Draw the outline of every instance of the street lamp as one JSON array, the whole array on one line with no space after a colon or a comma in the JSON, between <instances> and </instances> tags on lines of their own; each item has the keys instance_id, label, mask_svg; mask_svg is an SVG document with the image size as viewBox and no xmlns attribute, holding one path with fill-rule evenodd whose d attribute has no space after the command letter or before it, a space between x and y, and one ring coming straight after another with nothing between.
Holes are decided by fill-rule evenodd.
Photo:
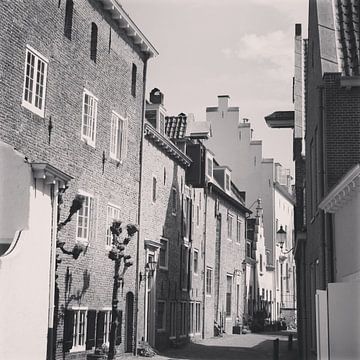
<instances>
[{"instance_id":1,"label":"street lamp","mask_svg":"<svg viewBox=\"0 0 360 360\"><path fill-rule=\"evenodd\" d=\"M286 240L286 230L285 232L283 228L281 224L279 231L278 229L277 234L277 242L280 247L281 251L283 248L283 246Z\"/></svg>"}]
</instances>

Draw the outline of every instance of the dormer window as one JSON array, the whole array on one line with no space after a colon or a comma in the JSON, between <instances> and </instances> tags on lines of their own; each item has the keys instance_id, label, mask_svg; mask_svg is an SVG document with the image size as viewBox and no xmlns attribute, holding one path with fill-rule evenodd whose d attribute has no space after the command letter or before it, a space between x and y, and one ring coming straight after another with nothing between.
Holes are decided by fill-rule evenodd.
<instances>
[{"instance_id":1,"label":"dormer window","mask_svg":"<svg viewBox=\"0 0 360 360\"><path fill-rule=\"evenodd\" d=\"M207 153L206 160L206 174L209 180L211 180L213 177L213 158L211 154L209 153Z\"/></svg>"},{"instance_id":2,"label":"dormer window","mask_svg":"<svg viewBox=\"0 0 360 360\"><path fill-rule=\"evenodd\" d=\"M230 175L226 173L225 176L225 187L226 191L230 191Z\"/></svg>"}]
</instances>

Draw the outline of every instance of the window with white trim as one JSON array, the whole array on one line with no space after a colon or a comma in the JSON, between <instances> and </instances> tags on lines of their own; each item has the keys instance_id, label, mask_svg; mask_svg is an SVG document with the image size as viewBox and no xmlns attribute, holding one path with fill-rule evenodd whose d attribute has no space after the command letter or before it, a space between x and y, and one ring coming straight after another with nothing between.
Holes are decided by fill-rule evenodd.
<instances>
[{"instance_id":1,"label":"window with white trim","mask_svg":"<svg viewBox=\"0 0 360 360\"><path fill-rule=\"evenodd\" d=\"M24 81L23 98L22 105L34 113L44 118L44 109L45 102L46 88L47 72L48 60L35 50L29 46L27 46L26 51Z\"/></svg>"},{"instance_id":2,"label":"window with white trim","mask_svg":"<svg viewBox=\"0 0 360 360\"><path fill-rule=\"evenodd\" d=\"M156 323L156 327L157 331L165 331L166 329L166 302L164 301L158 301L157 304L157 310Z\"/></svg>"},{"instance_id":3,"label":"window with white trim","mask_svg":"<svg viewBox=\"0 0 360 360\"><path fill-rule=\"evenodd\" d=\"M190 302L189 305L189 334L192 335L194 334L195 322L194 319L194 307L195 303L194 302Z\"/></svg>"},{"instance_id":4,"label":"window with white trim","mask_svg":"<svg viewBox=\"0 0 360 360\"><path fill-rule=\"evenodd\" d=\"M89 195L81 195L84 197L84 201L82 206L81 208L77 213L77 222L76 237L78 240L82 240L88 242L90 237L91 223L92 225L93 209L94 199Z\"/></svg>"},{"instance_id":5,"label":"window with white trim","mask_svg":"<svg viewBox=\"0 0 360 360\"><path fill-rule=\"evenodd\" d=\"M156 202L157 194L157 181L156 177L153 177L152 186L153 184L152 189L152 201L155 202Z\"/></svg>"},{"instance_id":6,"label":"window with white trim","mask_svg":"<svg viewBox=\"0 0 360 360\"><path fill-rule=\"evenodd\" d=\"M86 329L87 309L73 309L73 339L71 351L80 351L85 350L86 336Z\"/></svg>"},{"instance_id":7,"label":"window with white trim","mask_svg":"<svg viewBox=\"0 0 360 360\"><path fill-rule=\"evenodd\" d=\"M233 278L231 275L227 275L226 278L226 316L231 316L231 309L232 291L232 284Z\"/></svg>"},{"instance_id":8,"label":"window with white trim","mask_svg":"<svg viewBox=\"0 0 360 360\"><path fill-rule=\"evenodd\" d=\"M115 112L112 112L111 123L111 130L110 153L110 157L114 159L119 161L123 161L126 157L127 153L127 131L128 127L127 120L123 118Z\"/></svg>"},{"instance_id":9,"label":"window with white trim","mask_svg":"<svg viewBox=\"0 0 360 360\"><path fill-rule=\"evenodd\" d=\"M213 176L213 159L211 157L207 157L207 174L209 178L212 178Z\"/></svg>"},{"instance_id":10,"label":"window with white trim","mask_svg":"<svg viewBox=\"0 0 360 360\"><path fill-rule=\"evenodd\" d=\"M105 344L109 344L110 332L111 327L112 311L110 310L104 310L101 312L104 312L104 318L103 337L103 343Z\"/></svg>"},{"instance_id":11,"label":"window with white trim","mask_svg":"<svg viewBox=\"0 0 360 360\"><path fill-rule=\"evenodd\" d=\"M112 236L110 228L111 227L113 222L116 221L120 220L120 209L117 207L113 205L108 204L107 207L107 211L106 230L106 246L111 246L112 244Z\"/></svg>"},{"instance_id":12,"label":"window with white trim","mask_svg":"<svg viewBox=\"0 0 360 360\"><path fill-rule=\"evenodd\" d=\"M195 306L195 333L198 334L200 333L201 329L201 318L200 314L201 310L201 305L198 301Z\"/></svg>"},{"instance_id":13,"label":"window with white trim","mask_svg":"<svg viewBox=\"0 0 360 360\"><path fill-rule=\"evenodd\" d=\"M240 243L241 241L242 225L241 227L242 223L240 219L237 219L237 235L236 239L237 243Z\"/></svg>"},{"instance_id":14,"label":"window with white trim","mask_svg":"<svg viewBox=\"0 0 360 360\"><path fill-rule=\"evenodd\" d=\"M233 233L233 215L228 212L227 216L227 220L228 232L227 237L230 241L232 239Z\"/></svg>"},{"instance_id":15,"label":"window with white trim","mask_svg":"<svg viewBox=\"0 0 360 360\"><path fill-rule=\"evenodd\" d=\"M97 105L98 99L91 93L88 90L84 89L83 96L83 103L82 122L81 139L86 141L90 145L95 147L96 133L97 111Z\"/></svg>"},{"instance_id":16,"label":"window with white trim","mask_svg":"<svg viewBox=\"0 0 360 360\"><path fill-rule=\"evenodd\" d=\"M168 240L164 238L163 238L159 240L161 244L159 256L159 267L162 269L168 269L168 253L169 255L168 248Z\"/></svg>"}]
</instances>

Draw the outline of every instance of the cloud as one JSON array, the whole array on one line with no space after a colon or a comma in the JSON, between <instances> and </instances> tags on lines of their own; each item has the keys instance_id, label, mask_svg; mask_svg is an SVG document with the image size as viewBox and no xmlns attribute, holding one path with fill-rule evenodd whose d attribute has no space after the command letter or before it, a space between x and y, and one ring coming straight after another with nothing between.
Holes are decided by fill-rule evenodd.
<instances>
[{"instance_id":1,"label":"cloud","mask_svg":"<svg viewBox=\"0 0 360 360\"><path fill-rule=\"evenodd\" d=\"M279 30L265 34L245 34L240 38L236 48L225 48L221 50L222 54L227 58L236 58L244 62L244 66L249 62L256 65L269 76L273 78L278 77L287 77L292 76L293 58L293 38L290 32L289 33ZM259 2L263 0L255 0Z\"/></svg>"}]
</instances>

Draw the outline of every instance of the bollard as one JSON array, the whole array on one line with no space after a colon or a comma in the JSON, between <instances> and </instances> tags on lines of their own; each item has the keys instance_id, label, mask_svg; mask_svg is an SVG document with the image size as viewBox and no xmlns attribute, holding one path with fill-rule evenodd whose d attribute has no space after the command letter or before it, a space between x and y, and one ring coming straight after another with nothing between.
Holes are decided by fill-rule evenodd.
<instances>
[{"instance_id":1,"label":"bollard","mask_svg":"<svg viewBox=\"0 0 360 360\"><path fill-rule=\"evenodd\" d=\"M274 340L273 341L273 360L279 360L279 338L278 338Z\"/></svg>"},{"instance_id":2,"label":"bollard","mask_svg":"<svg viewBox=\"0 0 360 360\"><path fill-rule=\"evenodd\" d=\"M288 350L290 351L292 350L293 342L293 334L289 334L288 339Z\"/></svg>"}]
</instances>

